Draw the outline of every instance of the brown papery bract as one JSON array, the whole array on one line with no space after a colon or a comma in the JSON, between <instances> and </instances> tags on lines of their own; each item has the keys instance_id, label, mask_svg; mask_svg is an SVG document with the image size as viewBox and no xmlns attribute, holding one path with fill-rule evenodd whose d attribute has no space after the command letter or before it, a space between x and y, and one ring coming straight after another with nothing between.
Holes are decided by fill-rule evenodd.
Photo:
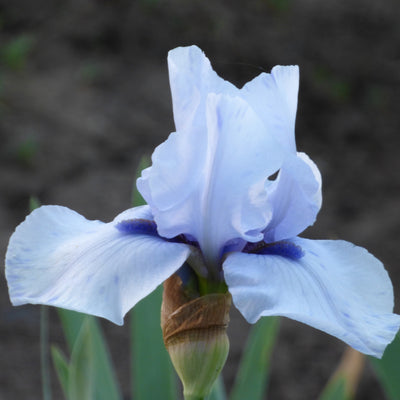
<instances>
[{"instance_id":1,"label":"brown papery bract","mask_svg":"<svg viewBox=\"0 0 400 400\"><path fill-rule=\"evenodd\" d=\"M173 364L184 386L185 398L202 398L208 394L225 363L229 350L229 342L226 332L229 321L229 312L231 304L231 295L227 293L214 293L194 298L189 297L185 292L180 277L175 274L164 283L164 289L161 313L161 323L165 345L170 355Z\"/></svg>"}]
</instances>

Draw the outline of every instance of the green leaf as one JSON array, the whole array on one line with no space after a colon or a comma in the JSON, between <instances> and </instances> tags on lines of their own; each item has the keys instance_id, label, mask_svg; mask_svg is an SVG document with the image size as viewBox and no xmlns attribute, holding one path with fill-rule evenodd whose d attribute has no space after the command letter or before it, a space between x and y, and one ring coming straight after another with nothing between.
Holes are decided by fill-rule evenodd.
<instances>
[{"instance_id":1,"label":"green leaf","mask_svg":"<svg viewBox=\"0 0 400 400\"><path fill-rule=\"evenodd\" d=\"M95 388L96 400L119 400L121 397L112 365L108 349L106 344L99 324L97 319L78 312L62 309L58 309L58 311L63 327L69 349L72 351L79 336L83 324L85 320L89 320L88 327L92 340L92 349L94 354L95 372Z\"/></svg>"},{"instance_id":2,"label":"green leaf","mask_svg":"<svg viewBox=\"0 0 400 400\"><path fill-rule=\"evenodd\" d=\"M176 375L169 357L164 345L160 324L160 316L162 296L162 288L161 286L136 305L130 313L131 349L131 367L132 379L131 379L133 398L137 400L159 399L168 400L174 400L178 398L177 392ZM144 200L136 188L134 183L132 193L132 205L135 206L146 204ZM141 158L137 168L136 177L139 177L142 169L146 168L150 163L149 157L145 156Z\"/></svg>"},{"instance_id":3,"label":"green leaf","mask_svg":"<svg viewBox=\"0 0 400 400\"><path fill-rule=\"evenodd\" d=\"M147 203L145 201L139 192L136 187L136 180L135 181L132 188L132 204L134 207L144 205ZM141 171L146 168L150 165L150 158L147 156L143 156L140 160L136 170L136 179L139 178L141 174Z\"/></svg>"},{"instance_id":4,"label":"green leaf","mask_svg":"<svg viewBox=\"0 0 400 400\"><path fill-rule=\"evenodd\" d=\"M41 369L43 400L52 400L51 382L49 350L49 335L48 312L48 307L43 304L40 308L40 347ZM29 211L31 212L36 209L40 207L40 201L35 197L31 196L29 200Z\"/></svg>"},{"instance_id":5,"label":"green leaf","mask_svg":"<svg viewBox=\"0 0 400 400\"><path fill-rule=\"evenodd\" d=\"M396 400L400 399L400 376L399 372L400 360L400 334L398 334L394 340L387 348L381 360L371 357L369 358L376 373L384 389L389 400Z\"/></svg>"},{"instance_id":6,"label":"green leaf","mask_svg":"<svg viewBox=\"0 0 400 400\"><path fill-rule=\"evenodd\" d=\"M262 317L252 329L246 345L232 392L230 396L230 400L242 400L244 399L259 400L263 399L267 384L269 374L270 360L277 334L279 325L279 317Z\"/></svg>"},{"instance_id":7,"label":"green leaf","mask_svg":"<svg viewBox=\"0 0 400 400\"><path fill-rule=\"evenodd\" d=\"M346 396L346 378L342 376L335 379L327 385L322 394L320 395L319 400L348 400L349 398L347 394Z\"/></svg>"},{"instance_id":8,"label":"green leaf","mask_svg":"<svg viewBox=\"0 0 400 400\"><path fill-rule=\"evenodd\" d=\"M349 400L354 398L358 386L365 366L366 356L349 346L346 346L345 350L336 369L332 374L324 389L319 397L319 400Z\"/></svg>"},{"instance_id":9,"label":"green leaf","mask_svg":"<svg viewBox=\"0 0 400 400\"><path fill-rule=\"evenodd\" d=\"M169 357L163 342L160 324L160 313L162 297L162 288L161 286L135 306L130 313L131 328L132 364L132 391L134 400L164 399L162 400L175 400L179 398L177 394L176 375Z\"/></svg>"},{"instance_id":10,"label":"green leaf","mask_svg":"<svg viewBox=\"0 0 400 400\"><path fill-rule=\"evenodd\" d=\"M57 346L53 345L51 348L52 359L56 370L57 375L61 385L65 398L68 398L68 392L69 366L68 361L64 355L61 351Z\"/></svg>"},{"instance_id":11,"label":"green leaf","mask_svg":"<svg viewBox=\"0 0 400 400\"><path fill-rule=\"evenodd\" d=\"M40 308L40 347L41 369L43 400L51 400L52 398L50 371L49 343L49 336L48 313L48 307L43 304Z\"/></svg>"},{"instance_id":12,"label":"green leaf","mask_svg":"<svg viewBox=\"0 0 400 400\"><path fill-rule=\"evenodd\" d=\"M208 398L208 400L226 400L226 393L222 377L221 378L221 374L217 379Z\"/></svg>"},{"instance_id":13,"label":"green leaf","mask_svg":"<svg viewBox=\"0 0 400 400\"><path fill-rule=\"evenodd\" d=\"M31 196L29 200L29 210L32 211L35 209L40 207L40 202L38 198L34 196Z\"/></svg>"},{"instance_id":14,"label":"green leaf","mask_svg":"<svg viewBox=\"0 0 400 400\"><path fill-rule=\"evenodd\" d=\"M80 331L75 343L71 356L71 360L69 368L68 391L68 396L69 400L94 400L95 386L95 361L93 341L93 336L91 330L91 319L87 318L83 323Z\"/></svg>"},{"instance_id":15,"label":"green leaf","mask_svg":"<svg viewBox=\"0 0 400 400\"><path fill-rule=\"evenodd\" d=\"M80 313L60 308L57 309L57 310L62 323L63 329L64 334L70 351L72 350L76 341L86 316L85 314Z\"/></svg>"}]
</instances>

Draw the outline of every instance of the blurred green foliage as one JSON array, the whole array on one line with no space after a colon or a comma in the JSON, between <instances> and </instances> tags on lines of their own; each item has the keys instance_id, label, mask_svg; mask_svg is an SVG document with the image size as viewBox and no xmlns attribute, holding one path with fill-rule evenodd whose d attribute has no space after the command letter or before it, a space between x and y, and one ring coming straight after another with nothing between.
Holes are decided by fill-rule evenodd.
<instances>
[{"instance_id":1,"label":"blurred green foliage","mask_svg":"<svg viewBox=\"0 0 400 400\"><path fill-rule=\"evenodd\" d=\"M325 389L321 395L320 394L319 400L351 400L346 394L346 378L344 377L340 377L329 384Z\"/></svg>"},{"instance_id":2,"label":"blurred green foliage","mask_svg":"<svg viewBox=\"0 0 400 400\"><path fill-rule=\"evenodd\" d=\"M29 210L32 211L35 209L40 207L40 202L38 198L34 196L31 196L29 200Z\"/></svg>"},{"instance_id":3,"label":"blurred green foliage","mask_svg":"<svg viewBox=\"0 0 400 400\"><path fill-rule=\"evenodd\" d=\"M63 354L59 348L55 346L52 347L52 352L53 362L66 399L71 400L120 400L121 396L110 357L108 347L104 339L101 327L98 320L91 316L68 310L58 309L59 316L62 322L64 332L71 356L69 361Z\"/></svg>"},{"instance_id":4,"label":"blurred green foliage","mask_svg":"<svg viewBox=\"0 0 400 400\"><path fill-rule=\"evenodd\" d=\"M230 400L239 400L247 398L254 400L261 400L265 398L265 394L270 373L271 365L270 361L277 337L280 319L277 317L263 317L253 326L246 344L232 391L230 396Z\"/></svg>"},{"instance_id":5,"label":"blurred green foliage","mask_svg":"<svg viewBox=\"0 0 400 400\"><path fill-rule=\"evenodd\" d=\"M36 156L38 149L38 143L35 138L31 136L26 138L18 143L16 146L14 154L16 161L22 166L27 167L31 167L34 161L34 157Z\"/></svg>"},{"instance_id":6,"label":"blurred green foliage","mask_svg":"<svg viewBox=\"0 0 400 400\"><path fill-rule=\"evenodd\" d=\"M287 12L292 4L292 0L266 0L267 3L269 7L270 7L274 10L282 13L283 12Z\"/></svg>"},{"instance_id":7,"label":"blurred green foliage","mask_svg":"<svg viewBox=\"0 0 400 400\"><path fill-rule=\"evenodd\" d=\"M370 358L370 361L384 389L388 399L393 400L400 400L400 333L398 333L394 340L387 348L382 359Z\"/></svg>"},{"instance_id":8,"label":"blurred green foliage","mask_svg":"<svg viewBox=\"0 0 400 400\"><path fill-rule=\"evenodd\" d=\"M0 60L3 65L10 69L15 71L20 70L26 67L28 57L33 49L34 45L34 39L32 35L23 34L11 39L5 43L0 47Z\"/></svg>"},{"instance_id":9,"label":"blurred green foliage","mask_svg":"<svg viewBox=\"0 0 400 400\"><path fill-rule=\"evenodd\" d=\"M335 74L328 68L324 66L320 66L315 69L314 74L314 80L317 85L318 86L331 97L331 99L337 102L341 103L345 103L350 99L351 95L351 89L350 85L346 80L346 79Z\"/></svg>"},{"instance_id":10,"label":"blurred green foliage","mask_svg":"<svg viewBox=\"0 0 400 400\"><path fill-rule=\"evenodd\" d=\"M131 363L132 381L131 379L133 399L138 400L158 399L169 400L174 400L178 398L177 391L177 377L166 349L164 345L160 323L160 314L163 289L160 285L156 290L138 303L130 312L131 332Z\"/></svg>"},{"instance_id":11,"label":"blurred green foliage","mask_svg":"<svg viewBox=\"0 0 400 400\"><path fill-rule=\"evenodd\" d=\"M100 66L93 62L87 62L80 68L79 72L79 76L82 82L87 85L94 85L100 81L101 81L102 77L102 71L100 67Z\"/></svg>"}]
</instances>

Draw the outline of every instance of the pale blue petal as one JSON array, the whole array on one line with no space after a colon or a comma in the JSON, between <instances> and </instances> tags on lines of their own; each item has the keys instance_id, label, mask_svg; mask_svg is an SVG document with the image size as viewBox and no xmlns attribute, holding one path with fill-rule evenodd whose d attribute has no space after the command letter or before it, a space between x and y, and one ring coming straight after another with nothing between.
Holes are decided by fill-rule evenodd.
<instances>
[{"instance_id":1,"label":"pale blue petal","mask_svg":"<svg viewBox=\"0 0 400 400\"><path fill-rule=\"evenodd\" d=\"M223 246L230 240L239 238L249 241L261 240L263 236L261 232L269 222L271 215L265 184L267 177L279 169L285 155L280 145L265 128L262 122L247 103L238 97L210 94L208 98L206 111L207 129L199 133L191 130L173 133L168 140L157 148L152 157L153 163L152 167L144 171L137 184L139 190L152 209L161 236L170 238L182 233L190 235L198 240L206 258L218 259Z\"/></svg>"},{"instance_id":2,"label":"pale blue petal","mask_svg":"<svg viewBox=\"0 0 400 400\"><path fill-rule=\"evenodd\" d=\"M176 130L180 131L189 126L192 131L193 129L200 130L206 128L206 104L208 93L222 93L226 94L237 95L238 90L235 86L219 77L212 67L209 60L205 55L202 50L195 46L188 47L179 47L170 51L168 55L168 63L170 84L173 104L173 108Z\"/></svg>"},{"instance_id":3,"label":"pale blue petal","mask_svg":"<svg viewBox=\"0 0 400 400\"><path fill-rule=\"evenodd\" d=\"M297 259L272 255L260 255L240 253L233 253L227 257L223 267L226 281L233 298L233 302L249 322L254 323L262 316L281 315L303 322L337 337L359 351L378 357L382 356L385 348L394 338L400 326L400 316L393 313L393 288L387 273L381 262L364 249L344 241L315 241L297 238L292 242L303 249L304 257Z\"/></svg>"},{"instance_id":4,"label":"pale blue petal","mask_svg":"<svg viewBox=\"0 0 400 400\"><path fill-rule=\"evenodd\" d=\"M203 52L195 46L177 48L169 52L168 62L176 131L154 151L152 158L153 165L142 172L137 184L139 190L152 209L161 236L171 238L181 233L190 235L198 240L207 259L217 258L223 246L232 239L242 239L248 241L261 240L260 229L264 229L272 218L272 211L278 197L284 197L284 190L277 190L278 183L268 183L267 178L281 166L285 158L295 157L294 125L296 115L299 74L296 66L273 68L271 74L262 74L247 84L240 90L217 75ZM291 209L286 219L282 213L286 210L277 206L274 223L269 225L272 235L286 229L287 223L297 211ZM298 221L296 226L304 226L304 221ZM307 207L311 202L306 198ZM306 189L305 197L310 196ZM289 175L281 171L282 176Z\"/></svg>"},{"instance_id":5,"label":"pale blue petal","mask_svg":"<svg viewBox=\"0 0 400 400\"><path fill-rule=\"evenodd\" d=\"M297 153L297 155L289 157L284 163L281 168L277 178L268 188L268 197L273 209L272 219L269 224L265 232L265 242L273 242L291 238L296 236L315 222L318 213L321 207L322 202L321 185L321 176L317 167L307 155L303 153Z\"/></svg>"},{"instance_id":6,"label":"pale blue petal","mask_svg":"<svg viewBox=\"0 0 400 400\"><path fill-rule=\"evenodd\" d=\"M119 214L114 218L113 222L116 223L126 220L133 219L142 219L153 220L154 218L150 208L147 204L142 206L136 207L128 209L124 211Z\"/></svg>"},{"instance_id":7,"label":"pale blue petal","mask_svg":"<svg viewBox=\"0 0 400 400\"><path fill-rule=\"evenodd\" d=\"M299 71L298 66L275 66L270 73L262 73L244 86L241 90L241 96L247 101L262 120L268 131L273 133L282 146L293 154L296 152L295 133L294 135L299 82Z\"/></svg>"},{"instance_id":8,"label":"pale blue petal","mask_svg":"<svg viewBox=\"0 0 400 400\"><path fill-rule=\"evenodd\" d=\"M190 248L183 244L169 243L156 236L137 234L127 234L117 229L117 224L124 220L152 217L148 207L139 207L120 214L113 222L105 224L99 221L89 221L77 213L65 207L53 206L44 206L32 212L17 228L10 240L6 256L6 273L11 301L15 305L30 303L35 304L45 304L74 310L106 318L117 324L122 324L124 315L140 300L146 296L180 267L189 255Z\"/></svg>"}]
</instances>

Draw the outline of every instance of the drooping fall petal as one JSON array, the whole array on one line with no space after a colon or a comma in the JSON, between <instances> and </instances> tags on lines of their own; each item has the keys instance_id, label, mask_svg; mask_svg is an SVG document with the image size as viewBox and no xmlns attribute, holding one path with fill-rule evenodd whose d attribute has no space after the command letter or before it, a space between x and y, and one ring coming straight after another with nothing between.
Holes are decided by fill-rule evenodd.
<instances>
[{"instance_id":1,"label":"drooping fall petal","mask_svg":"<svg viewBox=\"0 0 400 400\"><path fill-rule=\"evenodd\" d=\"M400 327L400 316L393 314L393 288L387 273L381 262L364 249L344 241L320 241L295 238L291 243L302 248L302 256L293 258L276 255L264 255L237 253L230 254L224 263L225 277L235 305L250 323L255 323L261 316L278 315L285 316L307 324L339 338L357 350L380 358L386 346L392 341Z\"/></svg>"},{"instance_id":2,"label":"drooping fall petal","mask_svg":"<svg viewBox=\"0 0 400 400\"><path fill-rule=\"evenodd\" d=\"M148 207L141 207L125 211L112 222L106 224L99 221L89 221L77 213L67 208L58 206L44 206L32 212L17 228L10 241L6 256L6 276L8 283L11 301L15 305L30 303L51 305L82 312L106 318L117 324L122 324L124 315L140 300L146 296L180 267L189 255L191 249L183 244L166 242L157 236L131 232L118 229L118 224L122 221L151 217Z\"/></svg>"}]
</instances>

